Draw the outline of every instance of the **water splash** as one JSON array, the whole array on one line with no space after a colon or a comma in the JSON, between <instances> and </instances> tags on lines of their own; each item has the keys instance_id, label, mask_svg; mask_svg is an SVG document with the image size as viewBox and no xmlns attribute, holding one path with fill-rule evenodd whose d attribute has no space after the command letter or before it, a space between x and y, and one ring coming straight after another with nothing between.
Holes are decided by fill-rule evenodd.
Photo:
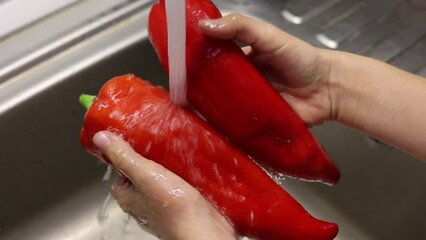
<instances>
[{"instance_id":1,"label":"water splash","mask_svg":"<svg viewBox=\"0 0 426 240\"><path fill-rule=\"evenodd\" d=\"M268 171L268 175L278 184L281 185L286 178L285 178L284 174L276 172Z\"/></svg>"},{"instance_id":2,"label":"water splash","mask_svg":"<svg viewBox=\"0 0 426 240\"><path fill-rule=\"evenodd\" d=\"M261 165L256 162L255 163L260 167L261 167L264 172L274 181L279 185L283 185L282 184L286 179L285 175L281 173L273 171L270 170Z\"/></svg>"}]
</instances>

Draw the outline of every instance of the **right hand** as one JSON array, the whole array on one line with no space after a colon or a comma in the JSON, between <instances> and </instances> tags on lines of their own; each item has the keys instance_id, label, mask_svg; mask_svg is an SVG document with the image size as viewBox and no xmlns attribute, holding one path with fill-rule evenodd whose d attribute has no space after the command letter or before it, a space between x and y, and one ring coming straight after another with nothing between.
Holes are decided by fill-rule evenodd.
<instances>
[{"instance_id":1,"label":"right hand","mask_svg":"<svg viewBox=\"0 0 426 240\"><path fill-rule=\"evenodd\" d=\"M339 86L331 81L330 74L332 62L329 56L330 51L318 49L299 39L284 32L278 28L268 23L256 20L237 14L232 14L221 18L212 20L200 20L199 25L200 29L206 34L212 37L224 39L233 39L247 45L243 50L252 62L262 73L266 77L271 81L280 93L307 124L319 124L325 121L335 119L336 110L336 94L334 94L334 86Z\"/></svg>"}]
</instances>

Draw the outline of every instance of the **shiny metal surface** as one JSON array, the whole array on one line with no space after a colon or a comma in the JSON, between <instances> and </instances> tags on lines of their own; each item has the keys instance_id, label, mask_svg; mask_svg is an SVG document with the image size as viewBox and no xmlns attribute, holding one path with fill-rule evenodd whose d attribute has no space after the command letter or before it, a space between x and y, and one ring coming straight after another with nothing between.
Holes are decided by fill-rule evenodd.
<instances>
[{"instance_id":1,"label":"shiny metal surface","mask_svg":"<svg viewBox=\"0 0 426 240\"><path fill-rule=\"evenodd\" d=\"M0 42L0 51L3 53L0 57L0 83L5 80L14 76L24 69L33 66L59 52L80 42L115 23L121 19L126 18L133 13L147 7L151 1L147 0L132 1L120 0L109 0L100 2L99 0L91 0L87 1L81 1L67 9L67 11L60 12L48 19L46 19L32 28L9 37Z\"/></svg>"},{"instance_id":2,"label":"shiny metal surface","mask_svg":"<svg viewBox=\"0 0 426 240\"><path fill-rule=\"evenodd\" d=\"M159 85L167 86L167 81L147 37L146 24L150 1L130 1L126 8L140 4L137 10L119 15L121 7L92 22L94 27L89 35L70 44L62 45L0 80L0 139L2 154L0 161L0 184L2 192L0 206L0 240L37 239L83 240L88 239L156 239L141 230L122 213L113 200L106 201L111 180L102 182L106 167L87 154L79 145L79 131L84 113L77 100L80 93L96 93L105 81L115 76L132 72ZM341 182L332 187L287 179L281 184L315 216L338 223L341 229L337 239L384 239L391 240L424 238L426 224L423 218L426 214L426 168L425 164L395 149L370 140L365 135L337 124L329 123L312 130L343 172ZM425 16L425 8L418 5L418 1L391 1L358 1L354 0L230 1L216 0L217 5L226 13L237 11L269 21L317 46L328 47L316 37L321 33L334 43L336 48L375 57L426 77L426 34L422 25ZM10 44L7 39L0 42L0 47ZM106 24L100 24L106 19L113 19ZM24 55L17 55L17 61ZM69 35L61 35L57 40Z\"/></svg>"}]
</instances>

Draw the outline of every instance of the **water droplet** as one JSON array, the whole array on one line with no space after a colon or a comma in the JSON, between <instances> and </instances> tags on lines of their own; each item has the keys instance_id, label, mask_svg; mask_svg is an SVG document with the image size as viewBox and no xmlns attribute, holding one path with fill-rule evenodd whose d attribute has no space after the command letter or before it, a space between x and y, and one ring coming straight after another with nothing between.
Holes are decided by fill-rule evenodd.
<instances>
[{"instance_id":1,"label":"water droplet","mask_svg":"<svg viewBox=\"0 0 426 240\"><path fill-rule=\"evenodd\" d=\"M254 216L254 211L252 210L250 210L250 222L253 223L254 222L255 214Z\"/></svg>"},{"instance_id":2,"label":"water droplet","mask_svg":"<svg viewBox=\"0 0 426 240\"><path fill-rule=\"evenodd\" d=\"M144 217L140 216L138 216L137 219L139 223L139 224L144 225L148 224L148 219Z\"/></svg>"},{"instance_id":3,"label":"water droplet","mask_svg":"<svg viewBox=\"0 0 426 240\"><path fill-rule=\"evenodd\" d=\"M235 156L233 159L234 166L238 166L238 160Z\"/></svg>"},{"instance_id":4,"label":"water droplet","mask_svg":"<svg viewBox=\"0 0 426 240\"><path fill-rule=\"evenodd\" d=\"M250 238L244 236L240 236L239 239L240 240L250 240Z\"/></svg>"},{"instance_id":5,"label":"water droplet","mask_svg":"<svg viewBox=\"0 0 426 240\"><path fill-rule=\"evenodd\" d=\"M157 172L152 172L151 175L153 177L155 181L166 180L168 179L162 174Z\"/></svg>"},{"instance_id":6,"label":"water droplet","mask_svg":"<svg viewBox=\"0 0 426 240\"><path fill-rule=\"evenodd\" d=\"M285 177L284 174L276 172L271 171L267 169L263 168L263 169L268 175L273 180L278 184L280 185L285 181Z\"/></svg>"},{"instance_id":7,"label":"water droplet","mask_svg":"<svg viewBox=\"0 0 426 240\"><path fill-rule=\"evenodd\" d=\"M94 106L96 106L96 110L99 111L105 108L108 108L109 106L107 103L103 102L99 102Z\"/></svg>"},{"instance_id":8,"label":"water droplet","mask_svg":"<svg viewBox=\"0 0 426 240\"><path fill-rule=\"evenodd\" d=\"M162 206L164 209L168 207L169 203L166 199L163 203L163 206Z\"/></svg>"},{"instance_id":9,"label":"water droplet","mask_svg":"<svg viewBox=\"0 0 426 240\"><path fill-rule=\"evenodd\" d=\"M281 185L285 179L284 175L281 173L273 173L272 175L273 179L277 184Z\"/></svg>"},{"instance_id":10,"label":"water droplet","mask_svg":"<svg viewBox=\"0 0 426 240\"><path fill-rule=\"evenodd\" d=\"M145 153L148 153L151 148L152 143L150 140L150 143L149 141L145 147Z\"/></svg>"},{"instance_id":11,"label":"water droplet","mask_svg":"<svg viewBox=\"0 0 426 240\"><path fill-rule=\"evenodd\" d=\"M209 48L207 51L207 58L213 58L217 56L221 51L221 49L217 48Z\"/></svg>"},{"instance_id":12,"label":"water droplet","mask_svg":"<svg viewBox=\"0 0 426 240\"><path fill-rule=\"evenodd\" d=\"M169 192L173 195L173 197L177 198L175 197L180 197L184 195L185 192L181 189L177 188L178 189L174 189Z\"/></svg>"}]
</instances>

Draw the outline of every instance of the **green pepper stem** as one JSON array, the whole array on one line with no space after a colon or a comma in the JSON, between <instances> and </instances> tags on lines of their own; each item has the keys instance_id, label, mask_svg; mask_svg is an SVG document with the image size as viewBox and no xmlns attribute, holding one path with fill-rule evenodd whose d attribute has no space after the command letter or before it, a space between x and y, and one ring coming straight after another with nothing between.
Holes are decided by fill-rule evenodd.
<instances>
[{"instance_id":1,"label":"green pepper stem","mask_svg":"<svg viewBox=\"0 0 426 240\"><path fill-rule=\"evenodd\" d=\"M80 103L88 110L92 104L94 100L96 97L95 95L81 94L79 98Z\"/></svg>"}]
</instances>

